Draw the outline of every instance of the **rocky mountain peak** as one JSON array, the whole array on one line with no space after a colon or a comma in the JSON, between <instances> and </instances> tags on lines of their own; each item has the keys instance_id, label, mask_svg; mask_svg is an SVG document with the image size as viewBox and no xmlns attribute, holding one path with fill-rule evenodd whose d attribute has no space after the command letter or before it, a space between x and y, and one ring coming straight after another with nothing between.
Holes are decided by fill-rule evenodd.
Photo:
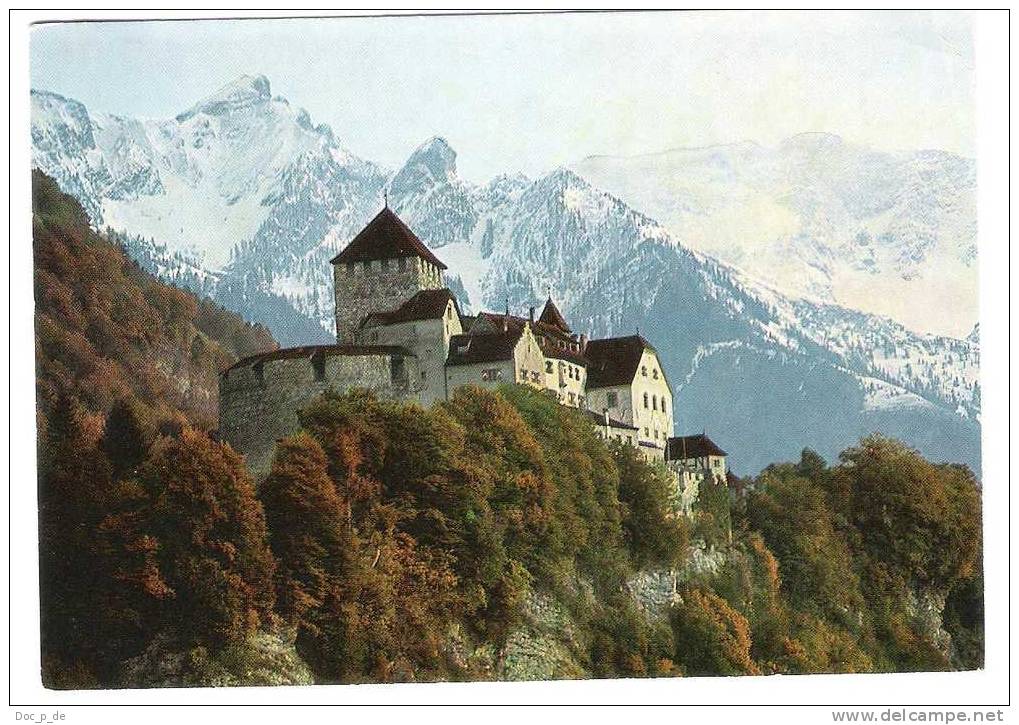
<instances>
[{"instance_id":1,"label":"rocky mountain peak","mask_svg":"<svg viewBox=\"0 0 1019 725\"><path fill-rule=\"evenodd\" d=\"M177 121L183 121L192 116L201 113L212 115L224 115L236 110L257 105L268 102L271 98L271 89L269 81L264 75L243 75L222 87L210 96L201 101L189 110L177 116Z\"/></svg>"},{"instance_id":2,"label":"rocky mountain peak","mask_svg":"<svg viewBox=\"0 0 1019 725\"><path fill-rule=\"evenodd\" d=\"M413 152L400 172L394 177L393 184L394 192L407 183L416 184L422 181L436 183L452 183L456 178L456 161L457 155L444 138L436 136L427 140Z\"/></svg>"}]
</instances>

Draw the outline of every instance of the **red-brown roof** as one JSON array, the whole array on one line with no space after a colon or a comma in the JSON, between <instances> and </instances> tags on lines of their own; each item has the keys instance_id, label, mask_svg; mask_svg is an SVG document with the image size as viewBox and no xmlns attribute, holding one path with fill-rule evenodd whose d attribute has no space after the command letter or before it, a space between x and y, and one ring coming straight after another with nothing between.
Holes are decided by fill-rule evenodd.
<instances>
[{"instance_id":1,"label":"red-brown roof","mask_svg":"<svg viewBox=\"0 0 1019 725\"><path fill-rule=\"evenodd\" d=\"M447 268L393 211L386 207L366 225L343 250L330 261L334 264L360 262L407 257L420 257L443 270Z\"/></svg>"},{"instance_id":2,"label":"red-brown roof","mask_svg":"<svg viewBox=\"0 0 1019 725\"><path fill-rule=\"evenodd\" d=\"M567 334L572 331L559 310L550 297L549 297L539 318L540 322L562 331Z\"/></svg>"},{"instance_id":3,"label":"red-brown roof","mask_svg":"<svg viewBox=\"0 0 1019 725\"><path fill-rule=\"evenodd\" d=\"M392 324L422 320L439 319L445 314L448 304L451 300L459 313L458 303L454 294L447 288L420 291L395 310L370 314L362 321L362 326L376 320L381 324Z\"/></svg>"},{"instance_id":4,"label":"red-brown roof","mask_svg":"<svg viewBox=\"0 0 1019 725\"><path fill-rule=\"evenodd\" d=\"M238 368L274 360L305 358L311 358L316 355L333 356L343 355L350 356L395 355L409 357L417 357L405 347L388 345L312 345L298 347L284 348L254 355L239 360L224 371L225 373Z\"/></svg>"},{"instance_id":5,"label":"red-brown roof","mask_svg":"<svg viewBox=\"0 0 1019 725\"><path fill-rule=\"evenodd\" d=\"M706 457L711 456L727 456L726 452L721 449L709 438L704 434L674 437L668 439L666 451L666 460L680 460Z\"/></svg>"},{"instance_id":6,"label":"red-brown roof","mask_svg":"<svg viewBox=\"0 0 1019 725\"><path fill-rule=\"evenodd\" d=\"M650 343L639 335L625 337L609 338L588 341L585 351L585 355L589 361L587 372L587 389L630 384L635 378L644 349L654 350Z\"/></svg>"}]
</instances>

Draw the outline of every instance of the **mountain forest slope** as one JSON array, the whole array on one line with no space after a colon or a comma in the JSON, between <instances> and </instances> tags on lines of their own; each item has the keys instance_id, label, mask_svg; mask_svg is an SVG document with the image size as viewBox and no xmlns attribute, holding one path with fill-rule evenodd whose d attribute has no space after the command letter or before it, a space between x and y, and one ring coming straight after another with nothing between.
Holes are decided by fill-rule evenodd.
<instances>
[{"instance_id":1,"label":"mountain forest slope","mask_svg":"<svg viewBox=\"0 0 1019 725\"><path fill-rule=\"evenodd\" d=\"M238 358L277 347L266 328L250 324L207 299L196 299L192 293L165 284L141 269L116 242L93 232L85 212L75 199L61 192L54 181L36 170L32 175L36 316L37 395L43 419L51 415L62 397L74 399L87 413L104 416L117 400L131 399L155 422L177 418L208 430L218 426L218 373Z\"/></svg>"}]
</instances>

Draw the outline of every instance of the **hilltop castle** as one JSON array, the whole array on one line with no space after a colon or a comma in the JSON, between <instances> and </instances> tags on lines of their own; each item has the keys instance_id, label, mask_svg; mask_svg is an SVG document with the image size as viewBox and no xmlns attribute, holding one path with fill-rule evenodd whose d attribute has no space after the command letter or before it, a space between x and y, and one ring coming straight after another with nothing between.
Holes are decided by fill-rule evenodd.
<instances>
[{"instance_id":1,"label":"hilltop castle","mask_svg":"<svg viewBox=\"0 0 1019 725\"><path fill-rule=\"evenodd\" d=\"M456 387L469 384L492 388L511 382L542 389L563 405L586 411L602 437L638 447L649 460L668 461L681 480L696 482L725 471L725 454L719 448L673 438L673 394L655 348L640 335L592 340L572 330L550 297L537 317L532 307L527 318L484 311L474 316L463 315L455 296L445 285L442 272L447 268L387 206L333 259L337 344L283 349L242 359L220 375L220 434L245 457L258 478L267 474L277 440L297 430L296 411L325 390L370 389L380 396L415 401L426 406L447 398Z\"/></svg>"}]
</instances>

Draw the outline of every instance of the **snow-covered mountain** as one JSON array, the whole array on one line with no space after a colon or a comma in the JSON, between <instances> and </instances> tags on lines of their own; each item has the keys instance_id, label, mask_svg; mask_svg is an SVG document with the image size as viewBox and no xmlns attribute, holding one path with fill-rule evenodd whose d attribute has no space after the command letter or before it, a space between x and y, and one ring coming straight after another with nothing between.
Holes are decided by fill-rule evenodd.
<instances>
[{"instance_id":1,"label":"snow-covered mountain","mask_svg":"<svg viewBox=\"0 0 1019 725\"><path fill-rule=\"evenodd\" d=\"M914 330L963 337L977 320L975 168L973 161L940 151L885 153L854 145L830 134L808 133L790 138L773 149L750 143L671 151L632 157L591 156L573 167L585 178L662 222L684 244L743 269L792 294L805 295L894 318Z\"/></svg>"},{"instance_id":2,"label":"snow-covered mountain","mask_svg":"<svg viewBox=\"0 0 1019 725\"><path fill-rule=\"evenodd\" d=\"M135 259L165 278L199 290L253 320L265 322L285 345L329 340L332 327L332 280L329 260L378 210L384 197L450 268L447 279L468 307L524 311L552 292L576 328L597 335L628 334L637 328L658 347L675 392L677 431L706 430L727 450L738 472L750 472L810 445L828 456L874 429L900 437L937 459L961 461L979 468L978 340L917 334L892 320L777 291L775 286L688 247L680 236L569 170L559 169L538 179L503 175L480 187L458 178L455 152L441 137L425 141L399 170L385 170L345 150L327 126L313 126L306 113L270 93L268 80L244 77L171 120L141 121L92 114L76 101L44 92L33 92L33 162L82 200L98 225L114 227Z\"/></svg>"}]
</instances>

